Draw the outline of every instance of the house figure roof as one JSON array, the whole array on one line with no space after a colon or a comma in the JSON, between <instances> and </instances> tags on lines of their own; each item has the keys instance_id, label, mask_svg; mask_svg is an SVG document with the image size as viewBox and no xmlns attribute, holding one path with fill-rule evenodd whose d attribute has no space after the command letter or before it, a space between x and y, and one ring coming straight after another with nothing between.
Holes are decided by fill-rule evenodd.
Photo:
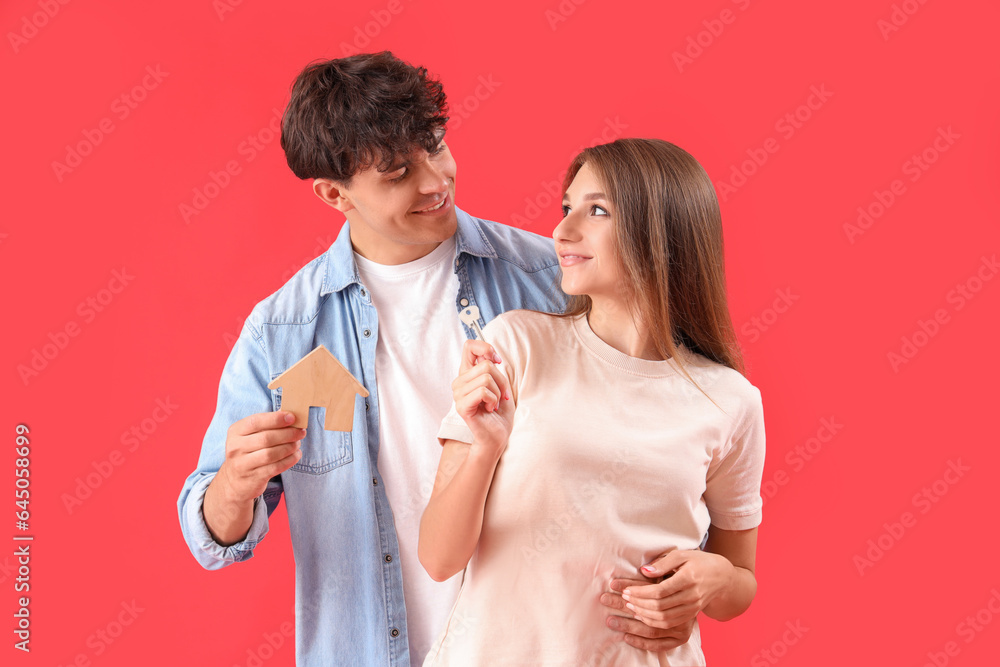
<instances>
[{"instance_id":1,"label":"house figure roof","mask_svg":"<svg viewBox=\"0 0 1000 667\"><path fill-rule=\"evenodd\" d=\"M324 430L351 431L353 427L355 400L357 394L368 398L369 392L323 345L319 345L268 384L269 389L282 388L281 410L292 412L297 417L293 425L300 428L306 428L310 407L325 407Z\"/></svg>"}]
</instances>

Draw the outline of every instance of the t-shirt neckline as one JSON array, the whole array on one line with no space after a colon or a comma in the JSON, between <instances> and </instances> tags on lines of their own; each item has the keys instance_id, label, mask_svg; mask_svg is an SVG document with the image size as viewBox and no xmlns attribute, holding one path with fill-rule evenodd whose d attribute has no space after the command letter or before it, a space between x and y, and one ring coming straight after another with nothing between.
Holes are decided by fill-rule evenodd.
<instances>
[{"instance_id":1,"label":"t-shirt neckline","mask_svg":"<svg viewBox=\"0 0 1000 667\"><path fill-rule=\"evenodd\" d=\"M457 245L454 235L453 235L428 254L413 261L395 265L380 264L362 256L355 251L354 255L359 271L381 277L395 278L404 277L427 269L438 264L454 255Z\"/></svg>"},{"instance_id":2,"label":"t-shirt neckline","mask_svg":"<svg viewBox=\"0 0 1000 667\"><path fill-rule=\"evenodd\" d=\"M573 328L578 338L585 348L604 361L624 371L634 374L651 377L664 377L672 375L678 372L678 365L675 359L686 356L686 347L678 346L677 350L678 354L673 358L665 360L650 360L633 357L622 352L610 345L594 333L589 323L587 314L582 314L572 319Z\"/></svg>"}]
</instances>

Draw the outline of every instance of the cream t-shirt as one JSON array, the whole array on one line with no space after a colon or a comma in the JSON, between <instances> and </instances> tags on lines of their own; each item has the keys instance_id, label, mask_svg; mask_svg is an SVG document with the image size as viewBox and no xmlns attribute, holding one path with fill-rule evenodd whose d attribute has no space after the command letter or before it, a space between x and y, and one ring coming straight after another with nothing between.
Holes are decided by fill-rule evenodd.
<instances>
[{"instance_id":1,"label":"cream t-shirt","mask_svg":"<svg viewBox=\"0 0 1000 667\"><path fill-rule=\"evenodd\" d=\"M486 504L481 536L447 626L424 661L424 666L524 665L570 666L601 665L705 665L697 624L688 643L662 654L641 650L615 639L621 635L606 626L606 615L617 612L600 604L600 596L615 577L643 579L639 568L670 548L697 549L710 523L722 529L739 530L755 527L762 521L760 487L764 458L765 436L760 392L740 373L683 348L677 356L699 384L728 414L713 404L677 370L677 359L653 361L630 357L607 344L591 330L586 317L564 318L518 309L499 316L484 328L484 337L497 349L510 380L515 409L512 434L496 469ZM441 424L438 438L472 442L471 432L453 407Z\"/></svg>"}]
</instances>

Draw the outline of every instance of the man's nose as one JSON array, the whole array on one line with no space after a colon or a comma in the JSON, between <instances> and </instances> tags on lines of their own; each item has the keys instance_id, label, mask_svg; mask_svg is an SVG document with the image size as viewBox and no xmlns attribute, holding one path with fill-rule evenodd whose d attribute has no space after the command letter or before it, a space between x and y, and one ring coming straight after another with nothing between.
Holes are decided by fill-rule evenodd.
<instances>
[{"instance_id":1,"label":"man's nose","mask_svg":"<svg viewBox=\"0 0 1000 667\"><path fill-rule=\"evenodd\" d=\"M421 173L421 178L419 191L424 194L428 194L446 191L449 186L449 180L444 169L429 161L425 161L422 166Z\"/></svg>"}]
</instances>

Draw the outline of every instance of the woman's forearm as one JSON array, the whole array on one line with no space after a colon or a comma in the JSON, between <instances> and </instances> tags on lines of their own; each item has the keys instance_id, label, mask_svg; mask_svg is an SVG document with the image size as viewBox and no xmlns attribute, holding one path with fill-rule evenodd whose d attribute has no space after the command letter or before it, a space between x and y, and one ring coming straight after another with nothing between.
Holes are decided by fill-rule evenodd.
<instances>
[{"instance_id":1,"label":"woman's forearm","mask_svg":"<svg viewBox=\"0 0 1000 667\"><path fill-rule=\"evenodd\" d=\"M432 496L421 519L418 547L418 559L434 581L444 581L466 567L478 543L482 528L485 503L499 457L481 453L478 448L472 447L446 487Z\"/></svg>"},{"instance_id":2,"label":"woman's forearm","mask_svg":"<svg viewBox=\"0 0 1000 667\"><path fill-rule=\"evenodd\" d=\"M718 621L727 621L740 615L748 609L756 593L757 584L753 572L743 567L733 566L733 571L730 583L702 610L706 615Z\"/></svg>"}]
</instances>

